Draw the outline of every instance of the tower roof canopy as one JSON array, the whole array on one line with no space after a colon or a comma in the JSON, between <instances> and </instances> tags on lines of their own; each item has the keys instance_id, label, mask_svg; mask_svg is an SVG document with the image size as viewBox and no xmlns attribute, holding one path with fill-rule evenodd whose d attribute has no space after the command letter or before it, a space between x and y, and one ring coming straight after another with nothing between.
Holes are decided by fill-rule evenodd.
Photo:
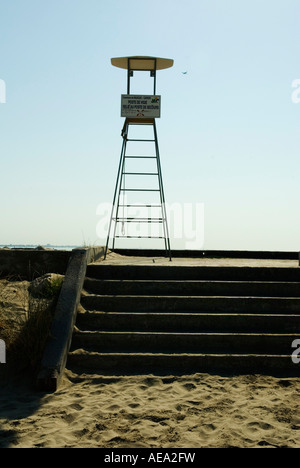
<instances>
[{"instance_id":1,"label":"tower roof canopy","mask_svg":"<svg viewBox=\"0 0 300 468\"><path fill-rule=\"evenodd\" d=\"M111 58L111 64L119 68L125 69L146 71L159 70L166 69L172 67L174 62L172 59L154 57L146 56L132 56L128 57Z\"/></svg>"}]
</instances>

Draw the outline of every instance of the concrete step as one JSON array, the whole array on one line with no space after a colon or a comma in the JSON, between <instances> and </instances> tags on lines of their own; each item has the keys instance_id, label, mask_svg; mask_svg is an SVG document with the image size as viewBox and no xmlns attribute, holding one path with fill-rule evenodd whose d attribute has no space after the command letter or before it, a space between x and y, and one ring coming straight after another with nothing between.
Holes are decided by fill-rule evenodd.
<instances>
[{"instance_id":1,"label":"concrete step","mask_svg":"<svg viewBox=\"0 0 300 468\"><path fill-rule=\"evenodd\" d=\"M232 333L180 333L158 332L121 332L77 331L73 335L72 349L81 348L94 352L118 352L127 353L131 352L150 353L199 353L204 354L208 353L219 354L229 353L236 354L254 353L259 354L288 354L292 349L292 342L299 336L295 334L276 334Z\"/></svg>"},{"instance_id":2,"label":"concrete step","mask_svg":"<svg viewBox=\"0 0 300 468\"><path fill-rule=\"evenodd\" d=\"M281 332L286 333L299 332L300 328L300 316L288 314L245 314L203 313L167 313L137 312L133 313L123 312L113 312L83 311L78 313L77 318L77 327L82 330L123 331L154 331L187 332L253 332L260 333L267 332L272 333Z\"/></svg>"},{"instance_id":3,"label":"concrete step","mask_svg":"<svg viewBox=\"0 0 300 468\"><path fill-rule=\"evenodd\" d=\"M157 296L121 295L117 296L111 295L105 295L83 294L81 300L82 306L87 310L92 310L116 312L116 311L131 312L179 312L183 311L190 312L198 312L247 313L300 314L300 298L288 298L282 297L278 298L270 297L255 297L207 296Z\"/></svg>"},{"instance_id":4,"label":"concrete step","mask_svg":"<svg viewBox=\"0 0 300 468\"><path fill-rule=\"evenodd\" d=\"M81 301L67 365L82 372L114 375L127 374L189 374L197 372L254 373L300 375L299 367L291 361L292 342L299 337L300 313L300 269L287 267L199 266L163 265L112 265L99 263L88 265Z\"/></svg>"},{"instance_id":5,"label":"concrete step","mask_svg":"<svg viewBox=\"0 0 300 468\"><path fill-rule=\"evenodd\" d=\"M237 354L170 354L162 353L158 354L144 353L106 353L88 352L81 349L69 353L68 362L68 366L78 373L89 373L103 375L129 375L140 374L169 375L186 375L199 372L204 373L209 372L229 374L252 373L256 373L272 375L286 375L299 377L300 374L299 367L292 362L290 355Z\"/></svg>"},{"instance_id":6,"label":"concrete step","mask_svg":"<svg viewBox=\"0 0 300 468\"><path fill-rule=\"evenodd\" d=\"M291 282L300 282L300 268L284 267L261 267L227 266L205 266L157 265L113 265L101 264L88 264L86 276L90 278L104 279L137 280L178 280L182 281L187 280L212 280L235 281L268 281Z\"/></svg>"},{"instance_id":7,"label":"concrete step","mask_svg":"<svg viewBox=\"0 0 300 468\"><path fill-rule=\"evenodd\" d=\"M89 278L85 278L84 287L87 292L100 295L166 295L173 296L179 294L182 296L239 296L284 297L300 297L300 284L293 282L247 281L226 281L186 280L184 281L176 280L112 280Z\"/></svg>"}]
</instances>

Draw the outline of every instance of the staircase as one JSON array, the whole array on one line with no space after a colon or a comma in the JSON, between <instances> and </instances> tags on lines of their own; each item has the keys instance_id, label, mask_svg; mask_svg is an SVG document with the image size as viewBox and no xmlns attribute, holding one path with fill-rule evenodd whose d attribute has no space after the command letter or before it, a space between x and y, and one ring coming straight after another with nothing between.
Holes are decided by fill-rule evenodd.
<instances>
[{"instance_id":1,"label":"staircase","mask_svg":"<svg viewBox=\"0 0 300 468\"><path fill-rule=\"evenodd\" d=\"M78 373L91 373L103 375L150 374L160 375L201 373L205 372L226 374L249 373L280 375L300 375L300 366L293 363L291 357L293 340L300 337L300 269L287 267L197 266L155 265L119 265L102 263L88 265L79 311L66 367Z\"/></svg>"}]
</instances>

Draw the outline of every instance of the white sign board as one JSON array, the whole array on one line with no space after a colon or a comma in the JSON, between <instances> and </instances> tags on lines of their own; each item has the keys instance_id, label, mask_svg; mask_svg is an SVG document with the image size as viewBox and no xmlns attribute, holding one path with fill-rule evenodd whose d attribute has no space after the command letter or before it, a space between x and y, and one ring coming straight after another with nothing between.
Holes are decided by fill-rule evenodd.
<instances>
[{"instance_id":1,"label":"white sign board","mask_svg":"<svg viewBox=\"0 0 300 468\"><path fill-rule=\"evenodd\" d=\"M141 95L121 95L121 117L125 117L138 118L142 119L145 118L160 118L161 100L161 96Z\"/></svg>"},{"instance_id":2,"label":"white sign board","mask_svg":"<svg viewBox=\"0 0 300 468\"><path fill-rule=\"evenodd\" d=\"M6 362L6 346L4 341L0 339L0 364L5 364Z\"/></svg>"}]
</instances>

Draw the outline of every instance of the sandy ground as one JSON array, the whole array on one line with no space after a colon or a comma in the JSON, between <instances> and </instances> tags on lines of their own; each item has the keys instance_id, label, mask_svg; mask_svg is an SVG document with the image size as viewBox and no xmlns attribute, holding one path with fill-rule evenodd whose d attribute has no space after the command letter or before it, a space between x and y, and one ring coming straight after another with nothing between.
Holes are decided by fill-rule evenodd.
<instances>
[{"instance_id":1,"label":"sandy ground","mask_svg":"<svg viewBox=\"0 0 300 468\"><path fill-rule=\"evenodd\" d=\"M300 448L300 381L294 378L282 379L256 375L248 376L225 377L202 374L178 377L132 376L128 377L74 376L68 370L62 384L55 394L41 394L21 385L7 386L0 390L0 448L32 448L36 447L53 448L210 448L237 447L244 448L275 447Z\"/></svg>"},{"instance_id":2,"label":"sandy ground","mask_svg":"<svg viewBox=\"0 0 300 468\"><path fill-rule=\"evenodd\" d=\"M279 378L257 375L227 377L207 374L197 374L178 377L174 376L159 377L155 376L119 376L76 375L67 369L60 387L55 394L39 393L33 389L25 374L20 375L13 381L6 383L2 381L0 391L0 448L30 448L34 447L57 448L168 448L211 448L238 447L242 448L277 447L300 448L300 378ZM24 293L18 295L17 285L11 285L10 312L14 305L20 316L24 316Z\"/></svg>"},{"instance_id":3,"label":"sandy ground","mask_svg":"<svg viewBox=\"0 0 300 468\"><path fill-rule=\"evenodd\" d=\"M297 268L299 267L299 260L273 259L238 258L211 258L203 256L202 258L186 257L173 257L171 262L168 257L157 257L129 256L121 255L114 252L108 251L107 258L104 260L100 259L97 263L101 263L117 265L127 264L134 265L152 265L183 266L181 265L190 266L220 266L251 267L264 267Z\"/></svg>"}]
</instances>

